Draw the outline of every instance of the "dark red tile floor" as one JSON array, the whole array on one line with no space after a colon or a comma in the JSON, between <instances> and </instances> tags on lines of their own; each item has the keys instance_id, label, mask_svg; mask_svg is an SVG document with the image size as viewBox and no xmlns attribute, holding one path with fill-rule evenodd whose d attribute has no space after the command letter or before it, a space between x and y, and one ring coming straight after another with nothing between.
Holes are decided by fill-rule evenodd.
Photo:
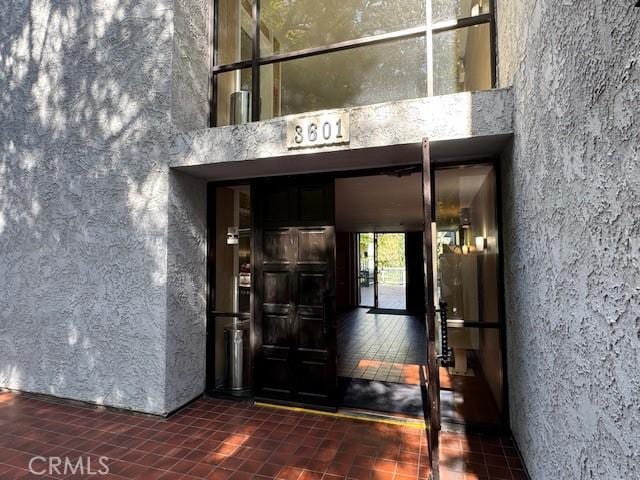
<instances>
[{"instance_id":1,"label":"dark red tile floor","mask_svg":"<svg viewBox=\"0 0 640 480\"><path fill-rule=\"evenodd\" d=\"M271 479L294 480L421 480L429 477L428 454L424 430L417 427L332 417L318 414L285 410L207 398L200 399L168 419L126 413L57 401L53 399L0 391L0 479L39 478L164 479L266 480ZM463 475L445 478L521 478L517 455L508 441L497 439L480 440L453 434L443 434L443 475ZM67 458L77 467L79 458L86 469L91 458L92 473L101 469L100 457L107 457L108 475L62 473L40 476L29 473L29 462L34 456ZM33 464L37 473L41 472L46 464L43 458ZM461 472L466 469L477 476L466 477Z\"/></svg>"},{"instance_id":2,"label":"dark red tile floor","mask_svg":"<svg viewBox=\"0 0 640 480\"><path fill-rule=\"evenodd\" d=\"M511 439L503 437L489 437L469 434L465 435L456 433L442 432L440 436L440 470L441 480L524 480L528 479L518 453Z\"/></svg>"},{"instance_id":3,"label":"dark red tile floor","mask_svg":"<svg viewBox=\"0 0 640 480\"><path fill-rule=\"evenodd\" d=\"M49 478L29 476L28 461L35 455L46 457L93 458L94 472L102 467L98 462L100 456L108 457L109 475L92 478L133 479L227 479L340 480L348 477L357 480L424 480L429 476L426 439L423 431L414 427L345 419L205 398L197 401L168 419L164 419L54 402L46 399L0 392L0 479L29 478ZM36 470L41 471L44 463L38 460ZM51 478L74 478L60 474Z\"/></svg>"}]
</instances>

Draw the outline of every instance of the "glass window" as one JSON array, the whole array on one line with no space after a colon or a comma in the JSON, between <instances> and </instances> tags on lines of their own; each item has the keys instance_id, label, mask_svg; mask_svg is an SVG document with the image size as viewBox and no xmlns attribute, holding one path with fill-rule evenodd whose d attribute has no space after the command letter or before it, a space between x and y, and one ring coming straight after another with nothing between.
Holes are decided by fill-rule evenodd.
<instances>
[{"instance_id":1,"label":"glass window","mask_svg":"<svg viewBox=\"0 0 640 480\"><path fill-rule=\"evenodd\" d=\"M251 59L252 53L252 13L251 0L218 0L218 36L217 40L218 64L223 65Z\"/></svg>"},{"instance_id":2,"label":"glass window","mask_svg":"<svg viewBox=\"0 0 640 480\"><path fill-rule=\"evenodd\" d=\"M356 106L423 97L427 95L427 73L424 37L416 38L299 59L261 67L260 78L261 88L261 120L291 114L327 109Z\"/></svg>"},{"instance_id":3,"label":"glass window","mask_svg":"<svg viewBox=\"0 0 640 480\"><path fill-rule=\"evenodd\" d=\"M425 24L425 0L262 0L260 4L261 26L261 56L295 51L400 30Z\"/></svg>"},{"instance_id":4,"label":"glass window","mask_svg":"<svg viewBox=\"0 0 640 480\"><path fill-rule=\"evenodd\" d=\"M492 85L491 41L490 24L486 23L478 25L439 33L433 35L434 81L434 95L442 95L466 91L489 90Z\"/></svg>"},{"instance_id":5,"label":"glass window","mask_svg":"<svg viewBox=\"0 0 640 480\"><path fill-rule=\"evenodd\" d=\"M251 121L251 102L252 76L251 69L244 69L221 73L216 75L217 103L217 126L234 125Z\"/></svg>"},{"instance_id":6,"label":"glass window","mask_svg":"<svg viewBox=\"0 0 640 480\"><path fill-rule=\"evenodd\" d=\"M476 16L490 12L490 0L432 0L432 18L434 23L463 18Z\"/></svg>"}]
</instances>

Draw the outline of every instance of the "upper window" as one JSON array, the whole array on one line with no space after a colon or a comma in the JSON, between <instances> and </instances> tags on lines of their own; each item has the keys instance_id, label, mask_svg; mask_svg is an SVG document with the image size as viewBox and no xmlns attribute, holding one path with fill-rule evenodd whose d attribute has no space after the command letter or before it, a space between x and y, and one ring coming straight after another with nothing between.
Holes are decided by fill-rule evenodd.
<instances>
[{"instance_id":1,"label":"upper window","mask_svg":"<svg viewBox=\"0 0 640 480\"><path fill-rule=\"evenodd\" d=\"M214 0L216 27L214 65L214 94L211 124L219 126L325 109L356 106L471 90L490 89L493 83L492 40L493 19L488 0Z\"/></svg>"}]
</instances>

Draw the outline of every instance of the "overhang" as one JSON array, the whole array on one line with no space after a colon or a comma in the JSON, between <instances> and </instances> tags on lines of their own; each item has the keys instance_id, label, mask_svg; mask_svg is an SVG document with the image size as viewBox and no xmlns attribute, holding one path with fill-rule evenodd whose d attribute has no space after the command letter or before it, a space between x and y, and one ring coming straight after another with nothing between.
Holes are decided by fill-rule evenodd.
<instances>
[{"instance_id":1,"label":"overhang","mask_svg":"<svg viewBox=\"0 0 640 480\"><path fill-rule=\"evenodd\" d=\"M329 146L302 150L287 149L286 133L288 117L227 127L220 127L179 135L172 144L170 167L211 180L225 180L277 175L350 170L420 163L420 146L423 138L430 138L433 162L454 159L488 158L500 154L513 134L512 118L513 102L511 89L496 89L487 91L471 92L366 106L349 109L351 137L348 145Z\"/></svg>"}]
</instances>

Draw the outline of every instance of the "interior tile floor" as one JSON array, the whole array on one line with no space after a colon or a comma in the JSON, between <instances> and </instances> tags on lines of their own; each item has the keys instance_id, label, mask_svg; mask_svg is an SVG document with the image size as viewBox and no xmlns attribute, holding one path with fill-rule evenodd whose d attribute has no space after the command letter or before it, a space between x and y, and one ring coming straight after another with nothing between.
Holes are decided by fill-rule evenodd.
<instances>
[{"instance_id":1,"label":"interior tile floor","mask_svg":"<svg viewBox=\"0 0 640 480\"><path fill-rule=\"evenodd\" d=\"M425 326L420 317L408 315L376 314L368 313L369 308L358 308L341 313L338 318L337 344L338 348L338 375L344 377L412 384L420 384L420 370L426 360L426 347Z\"/></svg>"},{"instance_id":2,"label":"interior tile floor","mask_svg":"<svg viewBox=\"0 0 640 480\"><path fill-rule=\"evenodd\" d=\"M406 309L406 289L405 285L401 285L379 284L378 289L378 308L404 310Z\"/></svg>"},{"instance_id":3,"label":"interior tile floor","mask_svg":"<svg viewBox=\"0 0 640 480\"><path fill-rule=\"evenodd\" d=\"M379 284L378 289L378 308L404 310L406 309L406 287L403 285L391 285ZM360 287L360 300L362 305L373 307L375 300L374 286L372 285L365 287Z\"/></svg>"}]
</instances>

